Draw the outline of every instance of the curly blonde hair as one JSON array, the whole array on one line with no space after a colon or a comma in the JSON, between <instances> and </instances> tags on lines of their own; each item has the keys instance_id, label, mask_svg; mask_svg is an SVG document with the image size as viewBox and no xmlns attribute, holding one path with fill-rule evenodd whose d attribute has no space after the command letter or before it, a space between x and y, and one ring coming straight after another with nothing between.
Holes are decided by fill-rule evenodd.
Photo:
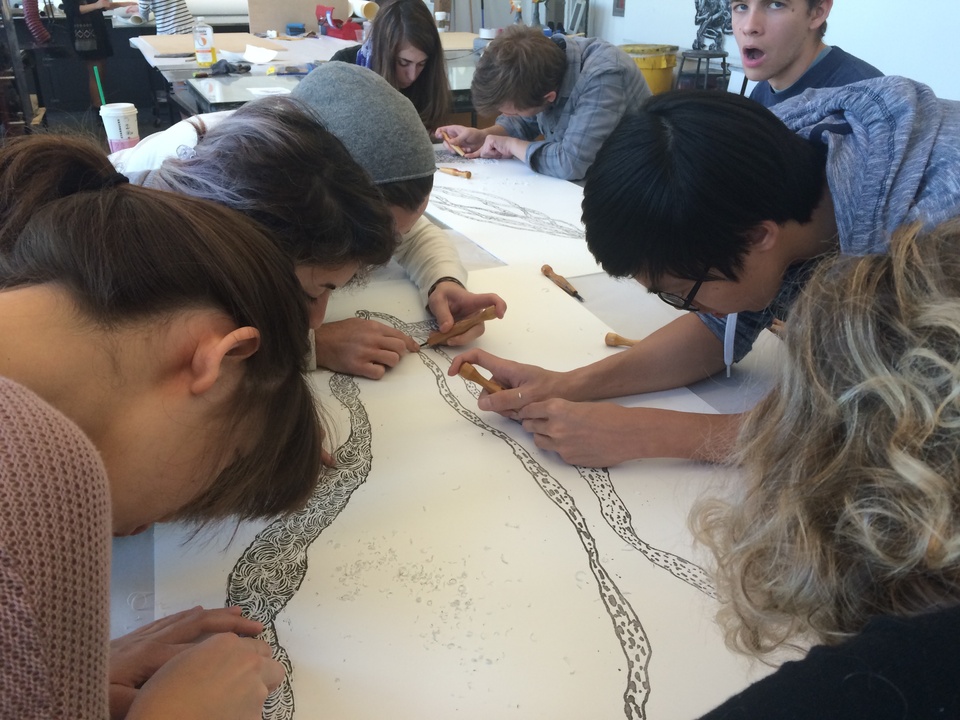
<instances>
[{"instance_id":1,"label":"curly blonde hair","mask_svg":"<svg viewBox=\"0 0 960 720\"><path fill-rule=\"evenodd\" d=\"M746 473L742 498L734 502L703 501L692 512L694 531L716 556L718 588L725 602L719 616L731 648L755 655L764 655L801 637L832 645L860 631L871 616L912 615L960 602L960 221L951 221L922 236L915 225L894 236L889 254L839 258L823 263L789 316L785 338L788 356L779 387L750 413L742 429L736 458Z\"/></svg>"}]
</instances>

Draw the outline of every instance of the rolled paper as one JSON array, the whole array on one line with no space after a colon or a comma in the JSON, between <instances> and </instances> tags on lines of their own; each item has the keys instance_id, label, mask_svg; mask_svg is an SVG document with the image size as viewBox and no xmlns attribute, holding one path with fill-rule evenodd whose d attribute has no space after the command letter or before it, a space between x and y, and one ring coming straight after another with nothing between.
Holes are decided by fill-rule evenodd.
<instances>
[{"instance_id":1,"label":"rolled paper","mask_svg":"<svg viewBox=\"0 0 960 720\"><path fill-rule=\"evenodd\" d=\"M352 14L366 19L367 20L373 20L379 8L376 2L371 2L367 0L351 0L349 2Z\"/></svg>"}]
</instances>

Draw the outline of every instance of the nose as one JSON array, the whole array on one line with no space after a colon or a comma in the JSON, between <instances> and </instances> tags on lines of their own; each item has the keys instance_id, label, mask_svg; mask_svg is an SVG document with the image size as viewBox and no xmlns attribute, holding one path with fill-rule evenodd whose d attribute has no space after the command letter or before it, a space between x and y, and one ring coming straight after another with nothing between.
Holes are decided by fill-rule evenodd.
<instances>
[{"instance_id":1,"label":"nose","mask_svg":"<svg viewBox=\"0 0 960 720\"><path fill-rule=\"evenodd\" d=\"M755 35L760 33L762 29L760 21L759 15L753 8L749 8L744 12L738 14L738 24L741 31L744 35Z\"/></svg>"},{"instance_id":2,"label":"nose","mask_svg":"<svg viewBox=\"0 0 960 720\"><path fill-rule=\"evenodd\" d=\"M412 85L416 80L418 76L418 69L416 65L408 65L402 69L402 79L405 86Z\"/></svg>"},{"instance_id":3,"label":"nose","mask_svg":"<svg viewBox=\"0 0 960 720\"><path fill-rule=\"evenodd\" d=\"M309 324L311 329L317 329L323 324L330 294L325 292L314 301L310 303L309 314Z\"/></svg>"}]
</instances>

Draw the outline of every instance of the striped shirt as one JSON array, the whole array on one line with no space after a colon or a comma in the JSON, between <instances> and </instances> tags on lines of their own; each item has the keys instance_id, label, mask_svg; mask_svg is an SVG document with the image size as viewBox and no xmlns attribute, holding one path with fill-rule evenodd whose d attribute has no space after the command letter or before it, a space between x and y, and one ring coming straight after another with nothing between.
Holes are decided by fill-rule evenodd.
<instances>
[{"instance_id":1,"label":"striped shirt","mask_svg":"<svg viewBox=\"0 0 960 720\"><path fill-rule=\"evenodd\" d=\"M184 0L139 0L139 13L146 21L152 11L155 17L157 35L182 34L188 34L192 32L194 20Z\"/></svg>"}]
</instances>

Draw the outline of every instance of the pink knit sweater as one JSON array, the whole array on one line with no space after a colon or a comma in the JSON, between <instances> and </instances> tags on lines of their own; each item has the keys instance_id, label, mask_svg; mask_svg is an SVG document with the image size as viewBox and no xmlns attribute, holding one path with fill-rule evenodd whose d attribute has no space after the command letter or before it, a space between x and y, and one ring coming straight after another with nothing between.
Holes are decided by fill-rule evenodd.
<instances>
[{"instance_id":1,"label":"pink knit sweater","mask_svg":"<svg viewBox=\"0 0 960 720\"><path fill-rule=\"evenodd\" d=\"M0 629L0 716L12 718L108 718L109 598L109 574L111 535L109 490L104 466L94 446L78 426L27 388L0 377Z\"/></svg>"}]
</instances>

